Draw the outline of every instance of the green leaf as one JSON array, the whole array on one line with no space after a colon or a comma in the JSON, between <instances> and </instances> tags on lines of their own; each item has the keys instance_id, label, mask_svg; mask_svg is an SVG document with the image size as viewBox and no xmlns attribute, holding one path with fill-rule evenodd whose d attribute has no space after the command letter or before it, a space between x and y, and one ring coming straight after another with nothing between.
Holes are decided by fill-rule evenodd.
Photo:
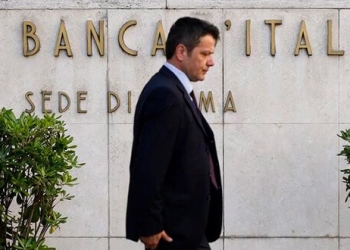
<instances>
[{"instance_id":1,"label":"green leaf","mask_svg":"<svg viewBox=\"0 0 350 250\"><path fill-rule=\"evenodd\" d=\"M35 223L39 221L40 215L40 209L39 204L36 204L33 209L34 209L33 214L31 221L31 222Z\"/></svg>"}]
</instances>

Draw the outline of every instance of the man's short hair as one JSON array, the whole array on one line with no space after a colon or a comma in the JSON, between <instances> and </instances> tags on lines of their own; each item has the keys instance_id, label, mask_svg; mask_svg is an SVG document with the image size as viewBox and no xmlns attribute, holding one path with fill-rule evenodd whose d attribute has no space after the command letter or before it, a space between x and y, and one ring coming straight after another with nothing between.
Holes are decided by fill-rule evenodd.
<instances>
[{"instance_id":1,"label":"man's short hair","mask_svg":"<svg viewBox=\"0 0 350 250\"><path fill-rule=\"evenodd\" d=\"M180 44L184 45L190 53L191 53L195 46L199 44L201 37L208 35L212 36L216 42L219 40L219 36L220 32L216 26L206 21L197 18L189 17L182 17L175 22L170 29L166 43L166 58L171 59L175 52L176 47Z\"/></svg>"}]
</instances>

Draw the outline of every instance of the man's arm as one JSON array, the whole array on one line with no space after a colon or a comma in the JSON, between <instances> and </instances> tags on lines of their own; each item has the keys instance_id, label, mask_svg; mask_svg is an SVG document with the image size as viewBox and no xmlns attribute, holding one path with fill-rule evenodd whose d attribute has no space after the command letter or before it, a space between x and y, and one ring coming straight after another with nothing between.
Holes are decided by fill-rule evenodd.
<instances>
[{"instance_id":1,"label":"man's arm","mask_svg":"<svg viewBox=\"0 0 350 250\"><path fill-rule=\"evenodd\" d=\"M151 237L151 241L162 237L163 226L162 213L162 198L160 193L165 176L171 160L181 119L180 105L178 100L174 93L167 88L158 88L149 94L142 108L140 121L137 138L134 157L135 157L131 171L131 179L134 184L134 189L135 197L137 197L136 206L138 225L138 233L145 241L147 237Z\"/></svg>"}]
</instances>

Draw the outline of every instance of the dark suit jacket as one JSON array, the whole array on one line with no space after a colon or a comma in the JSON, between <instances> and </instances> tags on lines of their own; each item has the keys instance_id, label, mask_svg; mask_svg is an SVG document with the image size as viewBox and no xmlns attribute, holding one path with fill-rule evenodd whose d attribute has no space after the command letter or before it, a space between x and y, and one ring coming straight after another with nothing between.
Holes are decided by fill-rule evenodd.
<instances>
[{"instance_id":1,"label":"dark suit jacket","mask_svg":"<svg viewBox=\"0 0 350 250\"><path fill-rule=\"evenodd\" d=\"M170 70L163 66L150 80L144 88L139 98L135 113L134 126L134 136L130 168L130 179L127 208L126 229L126 238L137 241L140 236L150 236L165 230L169 236L173 238L173 242L169 243L161 241L157 249L191 250L196 249L204 234L210 243L220 237L222 222L222 195L219 165L213 133L203 116L197 112L188 94L179 80ZM211 154L215 168L215 174L219 188L215 189L211 183L210 178L209 151Z\"/></svg>"}]
</instances>

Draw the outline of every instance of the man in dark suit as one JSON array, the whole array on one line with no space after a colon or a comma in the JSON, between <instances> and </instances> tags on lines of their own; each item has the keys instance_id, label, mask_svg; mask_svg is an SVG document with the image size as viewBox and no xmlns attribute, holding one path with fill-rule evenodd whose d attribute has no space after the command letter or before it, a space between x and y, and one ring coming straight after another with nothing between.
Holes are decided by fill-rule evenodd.
<instances>
[{"instance_id":1,"label":"man in dark suit","mask_svg":"<svg viewBox=\"0 0 350 250\"><path fill-rule=\"evenodd\" d=\"M198 109L191 82L203 81L208 70L215 64L212 57L219 37L219 31L217 27L203 20L189 17L184 17L177 20L170 29L166 44L166 53L167 61L160 71L153 76L145 86L139 98L135 112L134 125L134 135L130 168L130 179L127 208L126 229L126 237L134 241L141 240L147 249L168 250L188 250L211 249L208 243L217 240L220 236L222 224L222 195L220 173L214 137L213 133L209 125Z\"/></svg>"}]
</instances>

